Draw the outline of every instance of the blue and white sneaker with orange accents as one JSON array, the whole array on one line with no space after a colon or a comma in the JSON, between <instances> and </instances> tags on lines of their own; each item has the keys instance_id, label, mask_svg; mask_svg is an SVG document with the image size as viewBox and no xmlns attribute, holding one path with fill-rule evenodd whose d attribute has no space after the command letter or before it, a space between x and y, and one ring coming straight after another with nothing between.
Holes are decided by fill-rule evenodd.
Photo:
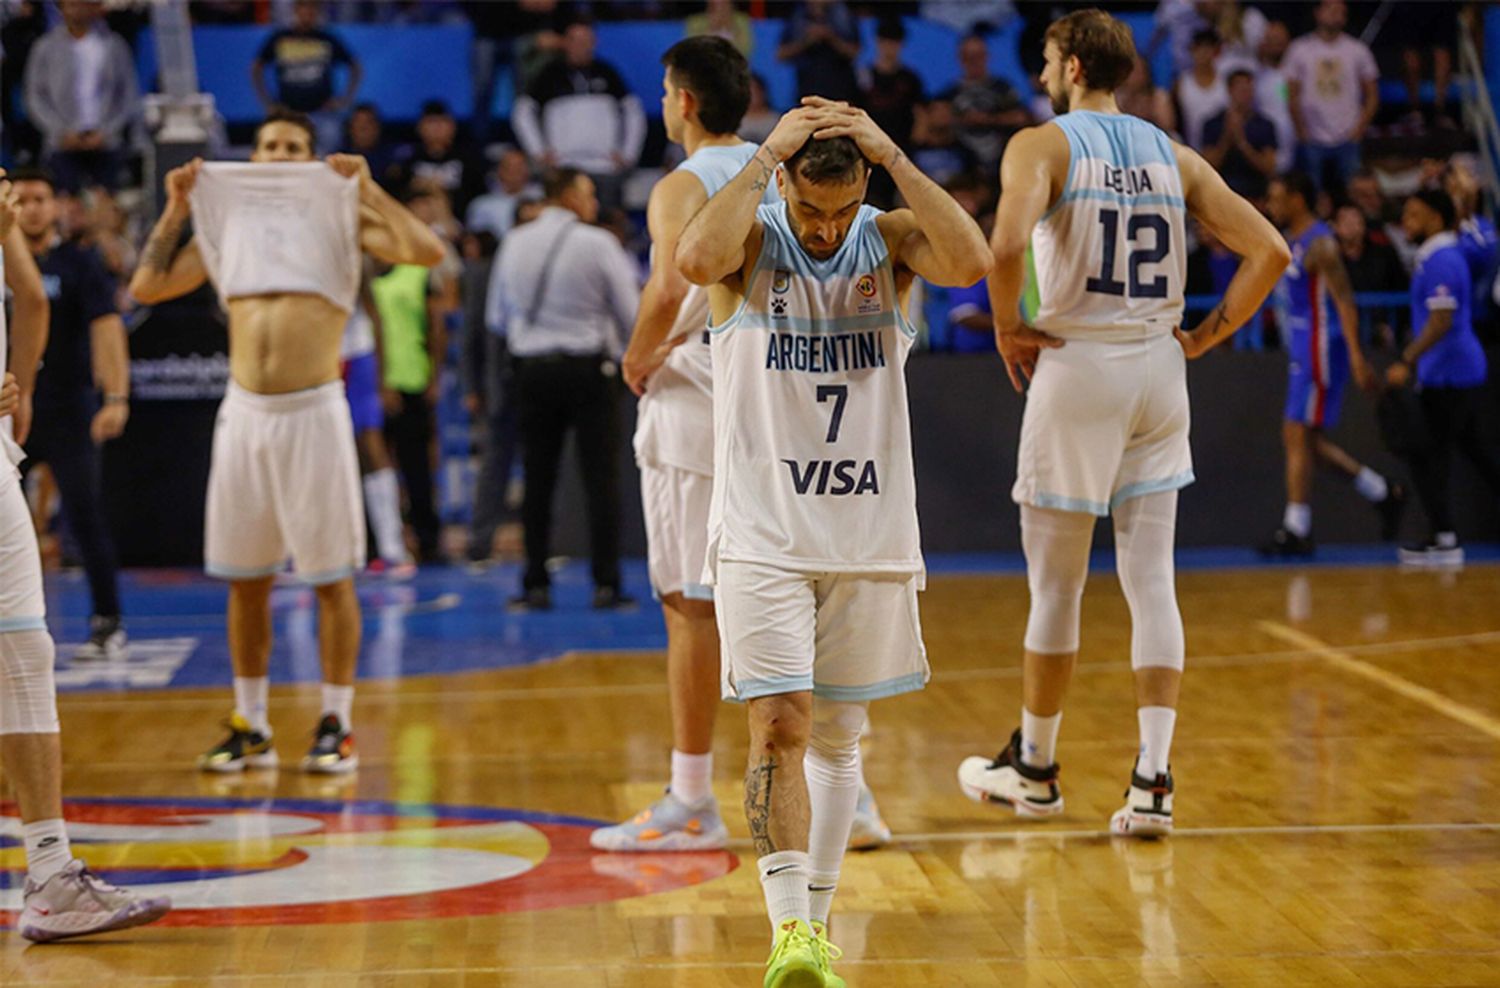
<instances>
[{"instance_id":1,"label":"blue and white sneaker with orange accents","mask_svg":"<svg viewBox=\"0 0 1500 988\"><path fill-rule=\"evenodd\" d=\"M662 799L624 823L597 829L590 834L590 843L597 850L615 852L705 851L722 849L727 845L728 834L719 812L717 801L711 796L695 807L681 802L669 789Z\"/></svg>"},{"instance_id":2,"label":"blue and white sneaker with orange accents","mask_svg":"<svg viewBox=\"0 0 1500 988\"><path fill-rule=\"evenodd\" d=\"M1063 813L1064 805L1057 779L1059 767L1055 762L1045 768L1037 768L1026 764L1020 756L1021 732L1017 729L1006 747L993 759L975 756L965 759L958 771L959 783L965 794L975 801L1009 805L1020 818L1044 818Z\"/></svg>"},{"instance_id":3,"label":"blue and white sneaker with orange accents","mask_svg":"<svg viewBox=\"0 0 1500 988\"><path fill-rule=\"evenodd\" d=\"M1167 772L1151 778L1142 776L1133 768L1130 786L1126 792L1126 805L1113 815L1110 822L1111 833L1115 835L1152 838L1169 835L1173 827L1173 804L1174 784L1169 767Z\"/></svg>"},{"instance_id":4,"label":"blue and white sneaker with orange accents","mask_svg":"<svg viewBox=\"0 0 1500 988\"><path fill-rule=\"evenodd\" d=\"M352 731L345 730L337 715L330 713L324 715L319 723L312 746L302 762L303 771L315 774L342 774L352 772L358 768L359 758L355 750Z\"/></svg>"}]
</instances>

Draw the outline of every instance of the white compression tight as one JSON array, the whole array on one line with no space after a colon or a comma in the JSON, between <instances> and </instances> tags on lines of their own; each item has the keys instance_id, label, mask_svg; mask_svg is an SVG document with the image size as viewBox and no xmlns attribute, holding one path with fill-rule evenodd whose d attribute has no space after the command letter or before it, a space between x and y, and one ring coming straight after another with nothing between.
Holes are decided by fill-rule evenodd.
<instances>
[{"instance_id":1,"label":"white compression tight","mask_svg":"<svg viewBox=\"0 0 1500 988\"><path fill-rule=\"evenodd\" d=\"M54 643L46 629L0 632L0 734L55 734L59 732L54 673Z\"/></svg>"},{"instance_id":2,"label":"white compression tight","mask_svg":"<svg viewBox=\"0 0 1500 988\"><path fill-rule=\"evenodd\" d=\"M1118 575L1132 616L1132 668L1169 667L1181 671L1184 666L1185 649L1183 625L1175 590L1174 550L1177 491L1167 491L1129 499L1119 505L1114 512Z\"/></svg>"},{"instance_id":3,"label":"white compression tight","mask_svg":"<svg viewBox=\"0 0 1500 988\"><path fill-rule=\"evenodd\" d=\"M1072 653L1078 651L1081 599L1088 573L1089 554L1095 518L1090 514L1041 508L1022 504L1021 509L1022 542L1027 564L1030 604L1024 647L1031 652L1052 655Z\"/></svg>"},{"instance_id":4,"label":"white compression tight","mask_svg":"<svg viewBox=\"0 0 1500 988\"><path fill-rule=\"evenodd\" d=\"M809 888L812 920L827 923L855 813L861 781L859 737L866 720L866 704L834 702L814 697L810 739L804 760L811 815L809 835Z\"/></svg>"}]
</instances>

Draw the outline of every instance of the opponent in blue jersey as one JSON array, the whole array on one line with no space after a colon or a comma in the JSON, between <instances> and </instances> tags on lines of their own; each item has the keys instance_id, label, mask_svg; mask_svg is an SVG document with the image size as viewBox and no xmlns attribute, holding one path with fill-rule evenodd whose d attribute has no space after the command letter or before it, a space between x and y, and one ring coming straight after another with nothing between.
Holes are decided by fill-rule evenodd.
<instances>
[{"instance_id":1,"label":"opponent in blue jersey","mask_svg":"<svg viewBox=\"0 0 1500 988\"><path fill-rule=\"evenodd\" d=\"M1413 244L1421 244L1411 285L1411 324L1415 335L1403 348L1399 361L1387 369L1386 384L1397 389L1416 383L1428 441L1409 455L1418 493L1432 530L1428 542L1400 550L1402 562L1418 564L1456 564L1464 561L1452 518L1449 483L1452 450L1456 446L1475 467L1495 497L1500 498L1500 457L1486 435L1484 390L1488 369L1485 354L1474 332L1472 322L1472 288L1469 267L1455 233L1456 211L1450 195L1434 188L1413 194L1403 209L1402 228Z\"/></svg>"},{"instance_id":2,"label":"opponent in blue jersey","mask_svg":"<svg viewBox=\"0 0 1500 988\"><path fill-rule=\"evenodd\" d=\"M1395 539L1406 500L1402 487L1360 462L1324 435L1337 424L1344 387L1351 373L1362 390L1372 390L1376 380L1361 350L1353 291L1333 233L1311 210L1317 195L1308 176L1293 172L1270 183L1267 205L1272 220L1284 229L1293 257L1282 279L1290 351L1289 378L1282 433L1286 454L1287 501L1281 526L1260 550L1267 556L1299 557L1313 554L1310 504L1315 466L1320 461L1349 478L1360 495L1375 505L1381 514L1383 539Z\"/></svg>"}]
</instances>

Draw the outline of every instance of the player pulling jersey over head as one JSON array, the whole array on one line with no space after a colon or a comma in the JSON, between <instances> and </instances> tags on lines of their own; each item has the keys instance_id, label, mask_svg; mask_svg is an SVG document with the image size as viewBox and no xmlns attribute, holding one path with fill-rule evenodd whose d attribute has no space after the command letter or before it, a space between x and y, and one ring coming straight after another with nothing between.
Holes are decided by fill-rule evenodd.
<instances>
[{"instance_id":1,"label":"player pulling jersey over head","mask_svg":"<svg viewBox=\"0 0 1500 988\"><path fill-rule=\"evenodd\" d=\"M959 767L959 784L974 799L1007 804L1022 816L1049 816L1063 811L1055 755L1062 701L1078 650L1080 606L1095 517L1114 513L1118 569L1131 613L1141 747L1124 806L1110 821L1116 833L1161 834L1171 831L1173 794L1168 759L1184 653L1182 622L1176 602L1172 560L1177 490L1192 481L1185 361L1225 339L1257 309L1286 263L1286 248L1274 229L1194 152L1174 144L1151 124L1119 114L1113 94L1133 69L1136 54L1128 27L1098 9L1067 15L1048 27L1042 80L1059 118L1014 135L1000 170L1002 194L992 241L995 264L990 283L997 344L1017 391L1030 378L1013 496L1019 504L1032 599L1026 635L1023 722L997 758L970 757ZM1188 211L1244 259L1222 302L1193 333L1180 331ZM1035 249L1040 299L1035 329L1022 325L1019 307L1028 242Z\"/></svg>"},{"instance_id":2,"label":"player pulling jersey over head","mask_svg":"<svg viewBox=\"0 0 1500 988\"><path fill-rule=\"evenodd\" d=\"M764 985L843 984L830 970L821 924L826 923L859 792L859 734L868 700L922 688L928 674L915 600L922 579L904 369L913 333L903 309L915 274L941 285L971 284L984 274L982 234L960 205L916 169L864 112L812 96L786 115L743 171L695 215L678 243L677 263L689 280L709 287L715 405L713 502L706 578L716 585L725 695L748 702L751 739L745 803L775 938ZM863 204L871 163L887 168L910 208L884 214ZM774 176L785 202L770 207L760 203Z\"/></svg>"}]
</instances>

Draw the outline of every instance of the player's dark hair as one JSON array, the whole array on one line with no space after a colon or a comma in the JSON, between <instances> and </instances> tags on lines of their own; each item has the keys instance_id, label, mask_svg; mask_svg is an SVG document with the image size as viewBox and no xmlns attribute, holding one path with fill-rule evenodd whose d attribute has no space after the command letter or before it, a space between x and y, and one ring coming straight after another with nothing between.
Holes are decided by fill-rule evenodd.
<instances>
[{"instance_id":1,"label":"player's dark hair","mask_svg":"<svg viewBox=\"0 0 1500 988\"><path fill-rule=\"evenodd\" d=\"M279 108L271 111L256 129L255 138L255 145L259 144L261 131L267 126L274 123L288 123L301 129L306 133L310 152L317 153L317 138L315 126L310 116L302 112Z\"/></svg>"},{"instance_id":2,"label":"player's dark hair","mask_svg":"<svg viewBox=\"0 0 1500 988\"><path fill-rule=\"evenodd\" d=\"M1275 181L1280 182L1288 192L1301 198L1308 209L1315 208L1317 201L1317 191L1316 186L1311 178L1305 171L1291 171L1277 177Z\"/></svg>"},{"instance_id":3,"label":"player's dark hair","mask_svg":"<svg viewBox=\"0 0 1500 988\"><path fill-rule=\"evenodd\" d=\"M736 131L748 107L750 98L750 76L748 62L731 43L717 36L705 35L688 38L674 44L662 57L661 62L668 70L675 86L693 93L697 103L699 121L706 130L715 135L731 134Z\"/></svg>"},{"instance_id":4,"label":"player's dark hair","mask_svg":"<svg viewBox=\"0 0 1500 988\"><path fill-rule=\"evenodd\" d=\"M854 140L848 137L835 137L824 139L809 138L784 164L788 174L814 184L842 184L855 182L862 178L869 166Z\"/></svg>"},{"instance_id":5,"label":"player's dark hair","mask_svg":"<svg viewBox=\"0 0 1500 988\"><path fill-rule=\"evenodd\" d=\"M57 189L57 184L51 172L44 168L35 166L27 166L7 170L5 176L13 185L25 182L37 182L45 184L55 193Z\"/></svg>"},{"instance_id":6,"label":"player's dark hair","mask_svg":"<svg viewBox=\"0 0 1500 988\"><path fill-rule=\"evenodd\" d=\"M1423 188L1413 193L1411 197L1423 203L1439 215L1444 229L1449 230L1453 229L1456 221L1456 209L1453 201L1446 191L1436 188Z\"/></svg>"},{"instance_id":7,"label":"player's dark hair","mask_svg":"<svg viewBox=\"0 0 1500 988\"><path fill-rule=\"evenodd\" d=\"M544 177L543 182L544 197L548 200L557 200L581 177L585 175L582 170L574 167L564 166L549 171Z\"/></svg>"},{"instance_id":8,"label":"player's dark hair","mask_svg":"<svg viewBox=\"0 0 1500 988\"><path fill-rule=\"evenodd\" d=\"M1063 60L1072 57L1078 58L1088 88L1095 91L1113 92L1128 78L1134 67L1136 50L1130 29L1122 22L1096 7L1072 13L1056 21L1047 29L1045 40L1055 43Z\"/></svg>"}]
</instances>

